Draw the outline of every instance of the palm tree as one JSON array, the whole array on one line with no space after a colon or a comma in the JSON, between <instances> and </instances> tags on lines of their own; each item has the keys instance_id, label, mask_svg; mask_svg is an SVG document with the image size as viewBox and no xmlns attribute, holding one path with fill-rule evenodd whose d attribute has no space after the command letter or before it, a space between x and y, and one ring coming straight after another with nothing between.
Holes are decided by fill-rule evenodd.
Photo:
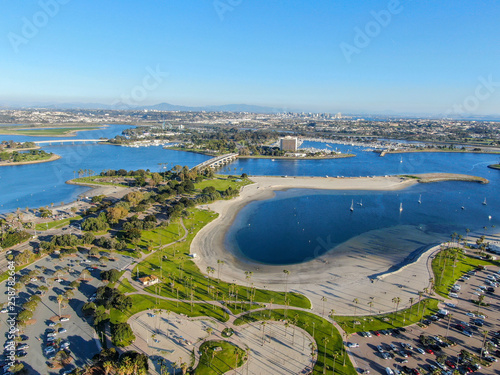
<instances>
[{"instance_id":1,"label":"palm tree","mask_svg":"<svg viewBox=\"0 0 500 375\"><path fill-rule=\"evenodd\" d=\"M325 313L325 303L327 300L327 299L324 295L321 299L322 303L322 314L324 317Z\"/></svg>"},{"instance_id":2,"label":"palm tree","mask_svg":"<svg viewBox=\"0 0 500 375\"><path fill-rule=\"evenodd\" d=\"M329 340L325 335L322 339L322 341L324 345L324 359L323 374L326 374L326 359L327 349L327 345L329 341Z\"/></svg>"},{"instance_id":3,"label":"palm tree","mask_svg":"<svg viewBox=\"0 0 500 375\"><path fill-rule=\"evenodd\" d=\"M354 305L355 303L354 308L354 315L356 315L357 306L359 302L358 298L354 298L353 301Z\"/></svg>"},{"instance_id":4,"label":"palm tree","mask_svg":"<svg viewBox=\"0 0 500 375\"><path fill-rule=\"evenodd\" d=\"M62 295L58 295L57 298L58 305L59 309L59 317L61 317L61 304L64 300L64 297Z\"/></svg>"},{"instance_id":5,"label":"palm tree","mask_svg":"<svg viewBox=\"0 0 500 375\"><path fill-rule=\"evenodd\" d=\"M109 361L105 361L102 366L104 370L104 374L107 375L109 374L114 367L114 366L113 362Z\"/></svg>"},{"instance_id":6,"label":"palm tree","mask_svg":"<svg viewBox=\"0 0 500 375\"><path fill-rule=\"evenodd\" d=\"M332 322L332 326L331 337L333 337L334 333L334 318L335 310L333 309L331 309L329 313L329 316Z\"/></svg>"},{"instance_id":7,"label":"palm tree","mask_svg":"<svg viewBox=\"0 0 500 375\"><path fill-rule=\"evenodd\" d=\"M394 297L392 300L392 302L396 304L396 313L395 315L397 320L397 318L399 305L401 301L401 298L399 297Z\"/></svg>"},{"instance_id":8,"label":"palm tree","mask_svg":"<svg viewBox=\"0 0 500 375\"><path fill-rule=\"evenodd\" d=\"M239 350L241 350L237 347L235 347L233 351L233 352L235 356L235 365L234 367L235 371L238 366L239 354L240 356Z\"/></svg>"},{"instance_id":9,"label":"palm tree","mask_svg":"<svg viewBox=\"0 0 500 375\"><path fill-rule=\"evenodd\" d=\"M410 320L412 315L412 311L414 300L414 298L412 297L409 298L410 306Z\"/></svg>"},{"instance_id":10,"label":"palm tree","mask_svg":"<svg viewBox=\"0 0 500 375\"><path fill-rule=\"evenodd\" d=\"M485 344L489 331L484 330L484 331L481 332L483 336L483 340L481 348L481 358L483 357L484 347L485 349Z\"/></svg>"},{"instance_id":11,"label":"palm tree","mask_svg":"<svg viewBox=\"0 0 500 375\"><path fill-rule=\"evenodd\" d=\"M262 321L261 323L262 329L262 344L261 344L263 347L264 343L265 331L265 327L267 323L266 321Z\"/></svg>"},{"instance_id":12,"label":"palm tree","mask_svg":"<svg viewBox=\"0 0 500 375\"><path fill-rule=\"evenodd\" d=\"M218 276L218 280L220 283L220 271L221 267L226 263L222 260L218 259L217 262Z\"/></svg>"},{"instance_id":13,"label":"palm tree","mask_svg":"<svg viewBox=\"0 0 500 375\"><path fill-rule=\"evenodd\" d=\"M369 301L367 304L369 305L370 309L370 315L372 314L372 310L374 303L373 301Z\"/></svg>"},{"instance_id":14,"label":"palm tree","mask_svg":"<svg viewBox=\"0 0 500 375\"><path fill-rule=\"evenodd\" d=\"M290 271L289 271L285 269L284 268L283 272L285 276L285 302L287 299L287 286L288 278L290 274Z\"/></svg>"}]
</instances>

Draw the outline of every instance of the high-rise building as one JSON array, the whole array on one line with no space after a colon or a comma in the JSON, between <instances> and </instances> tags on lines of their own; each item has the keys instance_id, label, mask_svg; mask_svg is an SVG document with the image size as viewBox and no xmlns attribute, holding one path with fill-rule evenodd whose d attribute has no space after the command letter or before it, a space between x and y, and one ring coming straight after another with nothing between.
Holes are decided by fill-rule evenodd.
<instances>
[{"instance_id":1,"label":"high-rise building","mask_svg":"<svg viewBox=\"0 0 500 375\"><path fill-rule=\"evenodd\" d=\"M287 151L296 152L298 148L298 139L295 137L286 136L288 137L282 138L280 140L280 150L285 151Z\"/></svg>"}]
</instances>

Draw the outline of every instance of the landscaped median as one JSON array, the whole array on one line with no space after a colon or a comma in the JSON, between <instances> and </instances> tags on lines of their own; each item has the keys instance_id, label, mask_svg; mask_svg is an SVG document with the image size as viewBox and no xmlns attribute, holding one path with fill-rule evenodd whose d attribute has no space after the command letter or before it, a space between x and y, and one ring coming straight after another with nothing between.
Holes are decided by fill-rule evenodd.
<instances>
[{"instance_id":1,"label":"landscaped median","mask_svg":"<svg viewBox=\"0 0 500 375\"><path fill-rule=\"evenodd\" d=\"M185 240L160 251L155 252L134 268L132 275L140 278L146 276L153 275L163 280L163 283L147 287L145 291L154 294L160 293L161 296L183 300L204 301L225 301L228 306L238 312L258 307L263 303L271 303L277 305L285 305L285 293L262 289L252 288L250 279L247 286L231 284L219 280L219 273L223 276L224 268L222 263L218 270L212 269L207 270L208 277L200 271L198 267L189 257L191 242L200 229L217 217L214 213L205 210L191 209L188 217L183 219L184 224L188 232ZM310 302L304 295L289 292L287 296L289 306L308 308L312 307Z\"/></svg>"},{"instance_id":2,"label":"landscaped median","mask_svg":"<svg viewBox=\"0 0 500 375\"><path fill-rule=\"evenodd\" d=\"M463 250L455 248L449 248L441 250L432 261L432 268L434 275L434 289L436 293L443 297L447 298L451 288L463 274L482 266L500 266L500 262L491 260L482 259L477 255L471 254L469 253L464 255Z\"/></svg>"},{"instance_id":3,"label":"landscaped median","mask_svg":"<svg viewBox=\"0 0 500 375\"><path fill-rule=\"evenodd\" d=\"M351 334L362 331L377 331L386 329L404 327L419 322L427 316L430 316L437 313L439 300L429 298L428 299L424 299L409 308L386 314L362 316L335 316L334 319L342 328L347 334Z\"/></svg>"},{"instance_id":4,"label":"landscaped median","mask_svg":"<svg viewBox=\"0 0 500 375\"><path fill-rule=\"evenodd\" d=\"M277 321L286 321L306 331L314 338L318 352L317 356L317 360L313 370L313 374L324 374L324 369L328 369L328 373L334 368L334 373L338 375L355 375L356 371L347 354L343 344L343 339L340 334L331 322L314 314L300 310L288 309L278 309L274 310L263 310L246 314L235 320L234 325L240 325L262 321L272 320Z\"/></svg>"}]
</instances>

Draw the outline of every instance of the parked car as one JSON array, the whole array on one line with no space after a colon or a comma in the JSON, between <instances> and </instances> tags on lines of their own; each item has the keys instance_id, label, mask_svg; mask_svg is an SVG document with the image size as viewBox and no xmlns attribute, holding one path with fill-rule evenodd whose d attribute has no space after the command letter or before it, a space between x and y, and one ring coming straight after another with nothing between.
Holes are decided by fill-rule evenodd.
<instances>
[{"instance_id":1,"label":"parked car","mask_svg":"<svg viewBox=\"0 0 500 375\"><path fill-rule=\"evenodd\" d=\"M358 348L359 346L359 344L357 343L348 343L347 346L349 348Z\"/></svg>"}]
</instances>

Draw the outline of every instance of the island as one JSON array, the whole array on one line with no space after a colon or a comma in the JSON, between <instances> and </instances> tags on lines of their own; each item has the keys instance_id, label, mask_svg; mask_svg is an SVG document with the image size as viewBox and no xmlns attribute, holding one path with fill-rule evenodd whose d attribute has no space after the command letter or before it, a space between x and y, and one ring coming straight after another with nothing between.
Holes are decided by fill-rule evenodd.
<instances>
[{"instance_id":1,"label":"island","mask_svg":"<svg viewBox=\"0 0 500 375\"><path fill-rule=\"evenodd\" d=\"M32 164L48 162L60 159L60 156L53 153L48 153L41 149L32 142L25 142L23 143L11 141L3 141L0 145L0 166L8 166Z\"/></svg>"}]
</instances>

